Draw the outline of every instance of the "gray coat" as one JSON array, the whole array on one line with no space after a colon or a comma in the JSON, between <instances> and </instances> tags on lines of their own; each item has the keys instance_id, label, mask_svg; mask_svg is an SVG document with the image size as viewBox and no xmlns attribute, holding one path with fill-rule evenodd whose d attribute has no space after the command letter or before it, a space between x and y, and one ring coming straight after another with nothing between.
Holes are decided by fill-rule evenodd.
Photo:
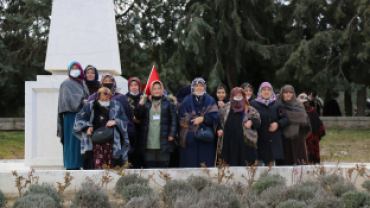
<instances>
[{"instance_id":1,"label":"gray coat","mask_svg":"<svg viewBox=\"0 0 370 208\"><path fill-rule=\"evenodd\" d=\"M57 133L57 135L60 139L62 144L64 143L64 136L63 131L64 133L63 124L63 114L67 112L74 112L76 113L80 111L84 105L84 99L88 99L89 95L89 91L88 88L84 82L82 86L81 84L69 78L68 79L64 81L61 85L59 90L58 107Z\"/></svg>"},{"instance_id":2,"label":"gray coat","mask_svg":"<svg viewBox=\"0 0 370 208\"><path fill-rule=\"evenodd\" d=\"M115 100L111 100L109 110L109 120L115 120L116 124L114 127L113 152L113 156L118 159L122 154L122 159L127 162L127 154L130 148L127 130L128 120L125 112L123 108L119 102ZM93 127L94 113L94 106L97 101L90 101L77 113L74 126L73 133L81 142L81 154L85 154L85 152L93 150L93 144L89 135L87 135L86 131L89 127Z\"/></svg>"}]
</instances>

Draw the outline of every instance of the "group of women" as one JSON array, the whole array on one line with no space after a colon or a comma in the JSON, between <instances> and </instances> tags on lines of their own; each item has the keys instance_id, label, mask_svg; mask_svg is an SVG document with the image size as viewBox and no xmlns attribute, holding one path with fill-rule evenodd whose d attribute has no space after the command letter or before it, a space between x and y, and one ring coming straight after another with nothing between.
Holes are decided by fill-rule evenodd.
<instances>
[{"instance_id":1,"label":"group of women","mask_svg":"<svg viewBox=\"0 0 370 208\"><path fill-rule=\"evenodd\" d=\"M128 93L124 95L116 91L116 84L114 76L107 74L102 76L100 82L98 71L94 66L88 65L84 71L78 62L72 62L69 66L69 78L61 84L58 105L58 135L63 145L64 165L66 169L102 169L104 165L110 168L123 165L129 161L134 168L199 167L203 164L211 168L220 159L233 166L258 165L296 165L320 163L319 144L321 137L325 135L325 129L316 111L308 102L307 95L302 94L297 97L293 87L289 85L283 86L277 97L271 84L267 82L261 84L255 97L253 85L246 83L229 91L224 84L218 84L211 94L207 94L207 85L203 78L195 78L191 84L180 89L176 96L166 94L163 84L159 80L151 83L149 87L150 96L143 96L139 78L133 77L128 80Z\"/></svg>"}]
</instances>

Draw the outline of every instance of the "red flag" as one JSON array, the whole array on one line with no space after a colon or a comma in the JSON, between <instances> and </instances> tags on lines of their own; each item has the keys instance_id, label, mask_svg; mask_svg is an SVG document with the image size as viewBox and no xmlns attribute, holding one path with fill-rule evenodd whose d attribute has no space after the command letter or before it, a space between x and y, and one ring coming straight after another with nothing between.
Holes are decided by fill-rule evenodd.
<instances>
[{"instance_id":1,"label":"red flag","mask_svg":"<svg viewBox=\"0 0 370 208\"><path fill-rule=\"evenodd\" d=\"M149 76L148 79L147 83L145 84L146 86L142 89L146 89L144 91L145 94L149 95L151 94L150 92L150 88L151 84L155 81L160 81L157 71L154 65L153 66L153 67Z\"/></svg>"}]
</instances>

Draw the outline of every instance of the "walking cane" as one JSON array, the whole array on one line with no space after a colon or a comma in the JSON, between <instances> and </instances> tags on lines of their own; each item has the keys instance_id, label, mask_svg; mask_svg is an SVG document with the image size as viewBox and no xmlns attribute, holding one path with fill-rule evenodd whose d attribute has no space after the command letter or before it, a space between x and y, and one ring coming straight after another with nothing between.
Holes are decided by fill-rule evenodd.
<instances>
[{"instance_id":1,"label":"walking cane","mask_svg":"<svg viewBox=\"0 0 370 208\"><path fill-rule=\"evenodd\" d=\"M218 143L220 139L221 138L218 138L216 152L214 165L216 168L217 162L218 149L219 145L218 147Z\"/></svg>"}]
</instances>

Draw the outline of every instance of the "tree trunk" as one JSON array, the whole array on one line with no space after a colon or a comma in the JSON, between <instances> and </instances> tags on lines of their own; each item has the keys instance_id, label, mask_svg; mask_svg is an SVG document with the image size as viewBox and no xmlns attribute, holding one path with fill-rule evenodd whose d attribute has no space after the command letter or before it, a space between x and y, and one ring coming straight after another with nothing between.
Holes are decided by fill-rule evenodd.
<instances>
[{"instance_id":1,"label":"tree trunk","mask_svg":"<svg viewBox=\"0 0 370 208\"><path fill-rule=\"evenodd\" d=\"M229 63L225 68L226 75L229 87L231 88L229 89L233 89L236 85L235 82L235 72L234 74L235 70L235 66L234 65Z\"/></svg>"},{"instance_id":2,"label":"tree trunk","mask_svg":"<svg viewBox=\"0 0 370 208\"><path fill-rule=\"evenodd\" d=\"M352 116L353 109L352 102L351 92L349 92L345 91L344 94L344 98L345 112L345 116Z\"/></svg>"},{"instance_id":3,"label":"tree trunk","mask_svg":"<svg viewBox=\"0 0 370 208\"><path fill-rule=\"evenodd\" d=\"M366 86L362 86L364 87L361 87L361 89L357 91L357 116L365 116L366 102Z\"/></svg>"}]
</instances>

